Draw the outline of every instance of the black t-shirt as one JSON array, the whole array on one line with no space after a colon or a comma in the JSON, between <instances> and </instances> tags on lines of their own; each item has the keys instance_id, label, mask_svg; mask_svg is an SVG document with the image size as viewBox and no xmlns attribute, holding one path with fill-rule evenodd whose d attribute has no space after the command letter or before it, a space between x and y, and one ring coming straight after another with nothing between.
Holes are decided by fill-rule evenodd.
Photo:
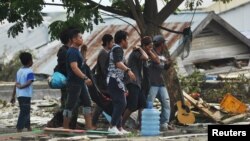
<instances>
[{"instance_id":1,"label":"black t-shirt","mask_svg":"<svg viewBox=\"0 0 250 141\"><path fill-rule=\"evenodd\" d=\"M109 55L108 51L107 51L104 49L102 49L99 54L97 59L96 74L96 81L97 79L96 83L100 90L106 90L107 84L106 85L106 80L108 68L107 69L108 65L109 58L108 54Z\"/></svg>"},{"instance_id":2,"label":"black t-shirt","mask_svg":"<svg viewBox=\"0 0 250 141\"><path fill-rule=\"evenodd\" d=\"M96 71L98 72L95 72L99 75L100 75L104 76L105 74L105 70L108 68L105 68L109 66L106 66L108 60L106 59L110 58L107 56L109 55L108 51L107 51L104 49L102 49L99 53L97 59L97 64L96 68L97 66Z\"/></svg>"},{"instance_id":3,"label":"black t-shirt","mask_svg":"<svg viewBox=\"0 0 250 141\"><path fill-rule=\"evenodd\" d=\"M151 61L149 66L150 82L152 86L163 86L165 85L163 77L163 74L162 74L165 69L165 65L166 66L164 59L165 60L167 59L162 55L158 55L158 56L160 59L160 64L154 63L156 62Z\"/></svg>"},{"instance_id":4,"label":"black t-shirt","mask_svg":"<svg viewBox=\"0 0 250 141\"><path fill-rule=\"evenodd\" d=\"M56 71L61 73L67 77L66 64L66 54L69 47L65 45L64 45L58 50L57 57L57 64L55 68L54 67L54 72L56 72Z\"/></svg>"},{"instance_id":5,"label":"black t-shirt","mask_svg":"<svg viewBox=\"0 0 250 141\"><path fill-rule=\"evenodd\" d=\"M143 60L140 59L141 55L140 51L138 50L133 50L131 54L129 55L128 62L128 66L135 75L136 77L136 81L131 81L133 80L128 79L128 82L125 83L129 84L127 83L132 83L138 85L140 87L141 87L142 75L142 70Z\"/></svg>"},{"instance_id":6,"label":"black t-shirt","mask_svg":"<svg viewBox=\"0 0 250 141\"><path fill-rule=\"evenodd\" d=\"M114 60L113 59L114 63L115 64L118 62L123 61L123 57L124 53L123 49L121 47L117 47L113 49L113 58Z\"/></svg>"}]
</instances>

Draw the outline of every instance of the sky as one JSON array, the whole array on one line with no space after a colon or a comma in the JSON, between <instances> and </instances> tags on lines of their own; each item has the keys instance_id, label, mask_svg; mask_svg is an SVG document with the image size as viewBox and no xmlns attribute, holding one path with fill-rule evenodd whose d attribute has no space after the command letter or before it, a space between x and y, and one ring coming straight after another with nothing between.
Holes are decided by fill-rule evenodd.
<instances>
[{"instance_id":1,"label":"sky","mask_svg":"<svg viewBox=\"0 0 250 141\"><path fill-rule=\"evenodd\" d=\"M43 12L61 12L66 10L62 7L56 6L46 6L43 10ZM203 0L202 8L203 7L205 7L211 5L213 3L212 0ZM93 0L99 3L101 1L101 4L106 5L110 5L110 4L109 0L95 0ZM184 1L180 6L179 8L181 9L185 9L185 1L187 0L184 0ZM61 3L61 0L54 0L54 3ZM163 7L164 5L162 3L158 3L159 7ZM52 0L45 0L45 2L50 3L52 3ZM160 2L163 0L158 0L156 1Z\"/></svg>"},{"instance_id":2,"label":"sky","mask_svg":"<svg viewBox=\"0 0 250 141\"><path fill-rule=\"evenodd\" d=\"M45 6L42 11L46 13L47 12L61 12L66 10L62 7L58 6ZM54 2L51 1L53 0L43 0L47 3L62 3L61 0L54 0Z\"/></svg>"}]
</instances>

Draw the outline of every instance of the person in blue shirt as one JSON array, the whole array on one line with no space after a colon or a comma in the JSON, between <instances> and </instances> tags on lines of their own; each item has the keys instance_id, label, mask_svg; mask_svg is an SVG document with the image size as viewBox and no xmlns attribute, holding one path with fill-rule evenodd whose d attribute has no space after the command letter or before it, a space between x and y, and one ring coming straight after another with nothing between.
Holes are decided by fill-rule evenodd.
<instances>
[{"instance_id":1,"label":"person in blue shirt","mask_svg":"<svg viewBox=\"0 0 250 141\"><path fill-rule=\"evenodd\" d=\"M65 76L66 77L67 77L66 64L66 55L67 51L71 45L71 40L70 42L69 36L70 30L74 29L74 27L69 27L65 29L59 34L59 36L60 40L63 45L60 47L57 53L57 64L54 69L54 72L59 72ZM57 127L61 127L63 123L63 111L65 107L66 103L67 95L67 90L66 86L62 88L61 89L61 97L60 99L61 105L60 109L53 114L55 116L49 121L48 121L46 126L55 128ZM74 113L72 116L70 124L70 128L75 129L77 125L77 119L78 113Z\"/></svg>"},{"instance_id":2,"label":"person in blue shirt","mask_svg":"<svg viewBox=\"0 0 250 141\"><path fill-rule=\"evenodd\" d=\"M79 30L77 29L72 29L69 34L70 42L71 40L71 45L68 50L66 55L66 59L67 79L67 90L68 92L66 104L63 113L64 118L63 119L63 127L67 129L69 129L69 124L72 119L72 113L75 109L77 106L78 99L81 98L80 95L86 95L87 93L86 89L86 85L91 85L92 81L83 73L81 69L84 62L84 58L83 57L79 51L79 47L83 44L83 40ZM83 114L87 116L91 116L91 103L92 102L87 99L82 99L84 100L88 100L88 106L84 107L83 112ZM86 122L90 122L90 123L92 127L91 119L92 118L85 118Z\"/></svg>"},{"instance_id":3,"label":"person in blue shirt","mask_svg":"<svg viewBox=\"0 0 250 141\"><path fill-rule=\"evenodd\" d=\"M32 83L34 80L34 75L33 70L29 67L31 67L33 63L32 56L30 53L26 52L22 52L19 57L21 62L23 66L17 71L16 77L16 81L15 88L14 88L11 100L11 103L14 104L15 102L15 97L16 95L18 100L20 111L16 127L17 128L17 132L23 132L21 131L25 128L27 128L28 132L32 130L30 124L30 115L31 103L31 99L33 91Z\"/></svg>"}]
</instances>

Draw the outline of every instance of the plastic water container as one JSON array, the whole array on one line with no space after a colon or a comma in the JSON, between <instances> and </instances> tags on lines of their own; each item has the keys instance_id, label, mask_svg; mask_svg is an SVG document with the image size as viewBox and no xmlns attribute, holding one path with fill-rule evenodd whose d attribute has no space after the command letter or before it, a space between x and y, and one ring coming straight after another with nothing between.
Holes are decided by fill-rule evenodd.
<instances>
[{"instance_id":1,"label":"plastic water container","mask_svg":"<svg viewBox=\"0 0 250 141\"><path fill-rule=\"evenodd\" d=\"M148 102L147 104L147 108L145 108L142 112L141 131L141 135L144 136L155 136L160 134L160 113L157 109L153 108L153 104L152 102Z\"/></svg>"}]
</instances>

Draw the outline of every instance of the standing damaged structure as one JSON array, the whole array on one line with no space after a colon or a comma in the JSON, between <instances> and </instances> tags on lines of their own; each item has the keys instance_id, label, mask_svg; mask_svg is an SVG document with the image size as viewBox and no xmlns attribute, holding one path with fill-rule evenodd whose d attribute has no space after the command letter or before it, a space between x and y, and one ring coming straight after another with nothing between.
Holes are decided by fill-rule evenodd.
<instances>
[{"instance_id":1,"label":"standing damaged structure","mask_svg":"<svg viewBox=\"0 0 250 141\"><path fill-rule=\"evenodd\" d=\"M202 70L207 74L214 74L227 73L231 71L238 71L243 69L247 69L249 65L250 49L250 40L248 39L228 23L218 16L212 12L203 19L193 31L193 39L191 47L189 56L180 62L184 68L181 73L185 73L190 74L196 69Z\"/></svg>"}]
</instances>

